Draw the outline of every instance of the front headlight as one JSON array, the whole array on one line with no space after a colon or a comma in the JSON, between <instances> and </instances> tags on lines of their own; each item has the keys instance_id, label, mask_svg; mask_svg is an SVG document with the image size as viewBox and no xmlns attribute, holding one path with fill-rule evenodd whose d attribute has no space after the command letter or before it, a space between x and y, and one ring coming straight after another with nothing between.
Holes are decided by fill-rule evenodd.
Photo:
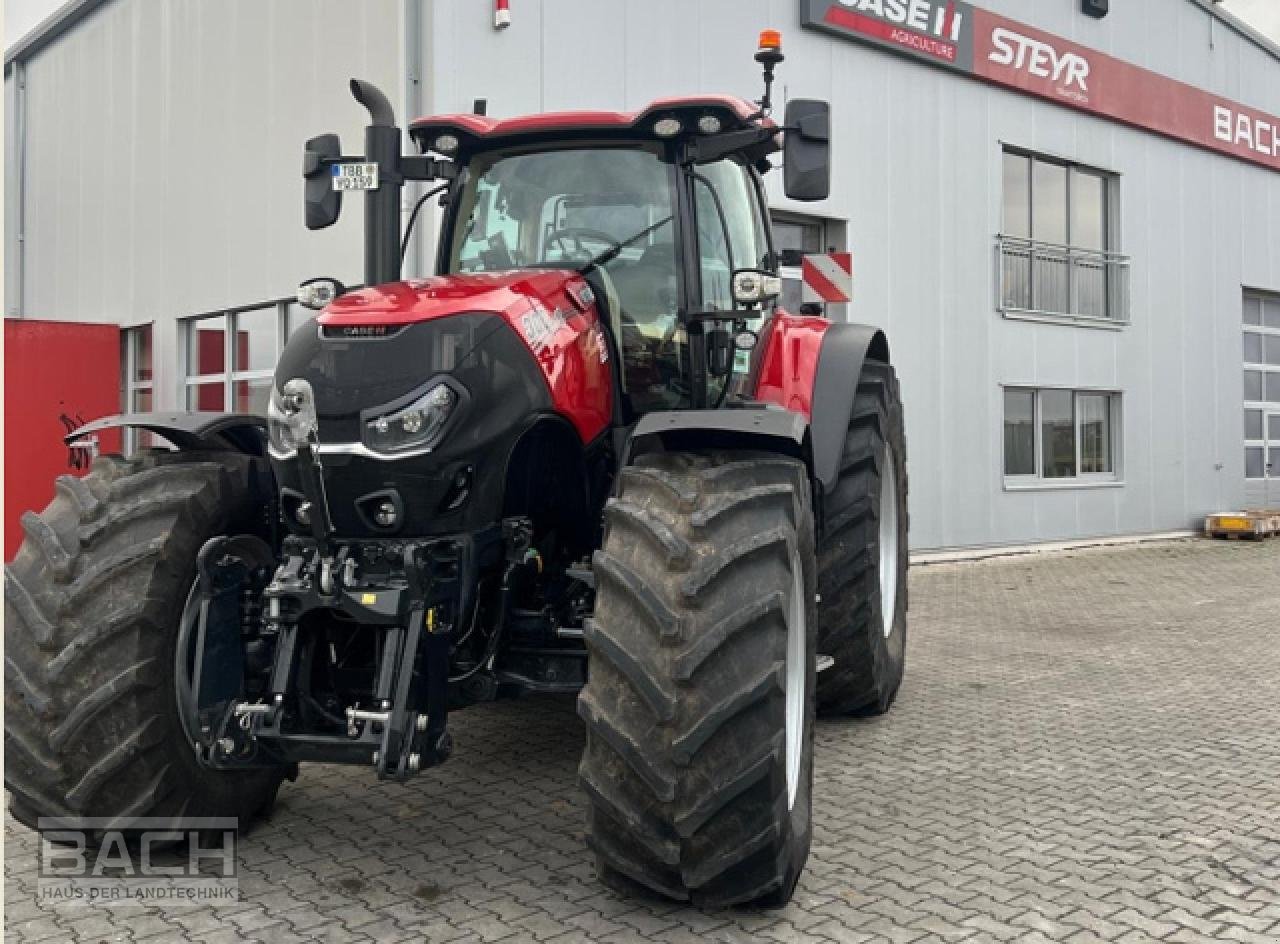
<instances>
[{"instance_id":1,"label":"front headlight","mask_svg":"<svg viewBox=\"0 0 1280 944\"><path fill-rule=\"evenodd\" d=\"M458 403L458 393L441 381L432 386L423 394L407 405L365 421L363 430L365 443L369 448L382 453L394 453L412 450L428 450L437 444L449 419Z\"/></svg>"},{"instance_id":2,"label":"front headlight","mask_svg":"<svg viewBox=\"0 0 1280 944\"><path fill-rule=\"evenodd\" d=\"M273 386L267 412L268 435L272 450L279 455L291 454L308 441L318 427L312 389L306 380L295 378L286 383L283 392Z\"/></svg>"}]
</instances>

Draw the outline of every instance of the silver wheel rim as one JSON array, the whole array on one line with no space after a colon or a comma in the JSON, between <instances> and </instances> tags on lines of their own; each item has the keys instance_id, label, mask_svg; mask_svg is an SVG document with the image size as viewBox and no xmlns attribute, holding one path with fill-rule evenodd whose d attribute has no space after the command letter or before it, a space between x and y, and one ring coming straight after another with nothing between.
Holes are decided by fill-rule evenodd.
<instances>
[{"instance_id":1,"label":"silver wheel rim","mask_svg":"<svg viewBox=\"0 0 1280 944\"><path fill-rule=\"evenodd\" d=\"M883 636L887 639L893 633L896 611L896 598L899 576L899 545L898 504L895 457L891 446L887 442L884 447L880 491L879 514L879 577Z\"/></svg>"},{"instance_id":2,"label":"silver wheel rim","mask_svg":"<svg viewBox=\"0 0 1280 944\"><path fill-rule=\"evenodd\" d=\"M179 718L184 733L190 745L200 744L199 720L187 710L193 702L192 681L195 655L194 651L196 626L199 618L199 579L192 582L179 622L178 634L174 657L174 677Z\"/></svg>"},{"instance_id":3,"label":"silver wheel rim","mask_svg":"<svg viewBox=\"0 0 1280 944\"><path fill-rule=\"evenodd\" d=\"M792 585L788 610L785 676L785 757L788 810L793 809L800 779L805 719L805 704L807 661L807 615L802 564L800 556L797 552L792 559Z\"/></svg>"}]
</instances>

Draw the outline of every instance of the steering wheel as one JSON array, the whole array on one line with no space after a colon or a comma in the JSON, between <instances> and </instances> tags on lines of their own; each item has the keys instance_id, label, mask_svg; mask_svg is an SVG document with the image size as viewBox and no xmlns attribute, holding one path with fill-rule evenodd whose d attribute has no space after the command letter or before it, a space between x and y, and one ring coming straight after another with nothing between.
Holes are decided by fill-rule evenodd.
<instances>
[{"instance_id":1,"label":"steering wheel","mask_svg":"<svg viewBox=\"0 0 1280 944\"><path fill-rule=\"evenodd\" d=\"M548 251L554 243L560 243L561 253L566 257L573 255L583 256L585 261L599 254L588 252L582 240L587 239L604 243L609 249L621 249L621 243L611 235L600 230L586 227L566 227L555 231L547 236L544 247L543 261L547 261ZM568 249L569 240L573 243L572 253Z\"/></svg>"}]
</instances>

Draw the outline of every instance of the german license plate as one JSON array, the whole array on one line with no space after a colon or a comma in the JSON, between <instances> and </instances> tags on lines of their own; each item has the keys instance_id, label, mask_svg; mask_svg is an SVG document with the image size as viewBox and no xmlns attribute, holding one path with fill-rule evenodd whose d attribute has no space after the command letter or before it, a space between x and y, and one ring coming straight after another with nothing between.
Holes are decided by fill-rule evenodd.
<instances>
[{"instance_id":1,"label":"german license plate","mask_svg":"<svg viewBox=\"0 0 1280 944\"><path fill-rule=\"evenodd\" d=\"M374 190L379 189L378 165L374 163L339 163L332 165L332 188L337 191Z\"/></svg>"}]
</instances>

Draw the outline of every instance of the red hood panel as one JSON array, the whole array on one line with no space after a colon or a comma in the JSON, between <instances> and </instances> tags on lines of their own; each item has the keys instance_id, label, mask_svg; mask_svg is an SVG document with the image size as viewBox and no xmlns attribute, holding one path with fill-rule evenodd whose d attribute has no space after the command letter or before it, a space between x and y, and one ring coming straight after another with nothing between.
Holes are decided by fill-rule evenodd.
<instances>
[{"instance_id":1,"label":"red hood panel","mask_svg":"<svg viewBox=\"0 0 1280 944\"><path fill-rule=\"evenodd\" d=\"M612 419L613 393L609 350L596 302L587 283L578 273L568 270L531 269L496 273L461 274L392 283L346 293L331 304L317 318L322 326L384 325L397 326L439 319L464 313L493 313L502 317L526 343L546 382L556 411L571 422L584 443L594 440L608 427Z\"/></svg>"},{"instance_id":2,"label":"red hood panel","mask_svg":"<svg viewBox=\"0 0 1280 944\"><path fill-rule=\"evenodd\" d=\"M372 324L394 326L430 320L466 312L493 312L512 316L525 313L532 299L554 308L570 282L582 282L581 277L572 271L533 269L491 273L459 274L403 281L352 291L341 296L323 310L317 319L322 326L340 326Z\"/></svg>"}]
</instances>

